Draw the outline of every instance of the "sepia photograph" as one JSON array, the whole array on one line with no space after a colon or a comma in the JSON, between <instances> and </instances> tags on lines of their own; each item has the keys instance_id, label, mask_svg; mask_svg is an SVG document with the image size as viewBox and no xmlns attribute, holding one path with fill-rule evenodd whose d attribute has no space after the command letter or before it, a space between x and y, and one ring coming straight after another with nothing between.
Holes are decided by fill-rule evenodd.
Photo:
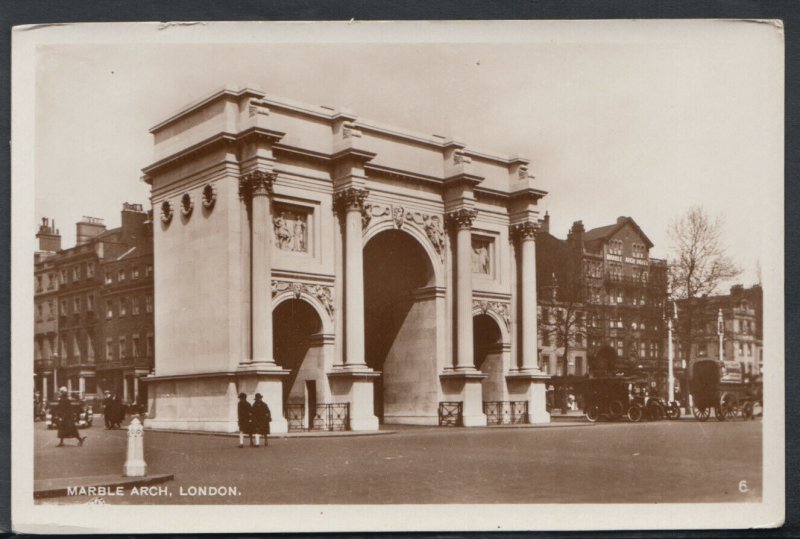
<instances>
[{"instance_id":1,"label":"sepia photograph","mask_svg":"<svg viewBox=\"0 0 800 539\"><path fill-rule=\"evenodd\" d=\"M518 21L119 23L16 27L12 33L12 255L13 513L15 530L36 533L158 532L670 529L778 527L784 518L784 346L783 342L784 30L781 20L620 20L616 21Z\"/></svg>"}]
</instances>

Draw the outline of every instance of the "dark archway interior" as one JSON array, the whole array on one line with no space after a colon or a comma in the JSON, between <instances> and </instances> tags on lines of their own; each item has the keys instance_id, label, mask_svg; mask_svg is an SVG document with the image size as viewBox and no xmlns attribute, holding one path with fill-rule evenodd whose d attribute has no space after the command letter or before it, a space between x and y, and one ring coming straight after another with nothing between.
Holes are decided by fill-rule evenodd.
<instances>
[{"instance_id":1,"label":"dark archway interior","mask_svg":"<svg viewBox=\"0 0 800 539\"><path fill-rule=\"evenodd\" d=\"M322 328L322 323L315 309L305 301L298 299L291 299L280 304L273 312L273 336L274 358L278 365L291 371L289 378L283 385L284 403L288 398L289 392L295 383L300 367L311 345L312 337L320 332Z\"/></svg>"},{"instance_id":2,"label":"dark archway interior","mask_svg":"<svg viewBox=\"0 0 800 539\"><path fill-rule=\"evenodd\" d=\"M476 368L480 369L490 351L500 343L502 339L501 331L496 322L488 315L482 314L473 317L473 330L474 360Z\"/></svg>"},{"instance_id":3,"label":"dark archway interior","mask_svg":"<svg viewBox=\"0 0 800 539\"><path fill-rule=\"evenodd\" d=\"M398 230L390 230L379 234L370 240L364 248L365 343L366 364L377 371L384 372L384 364L414 304L413 292L420 288L434 285L433 269L425 251L411 236ZM382 422L384 414L384 386L392 382L391 377L384 374L375 383L375 414Z\"/></svg>"}]
</instances>

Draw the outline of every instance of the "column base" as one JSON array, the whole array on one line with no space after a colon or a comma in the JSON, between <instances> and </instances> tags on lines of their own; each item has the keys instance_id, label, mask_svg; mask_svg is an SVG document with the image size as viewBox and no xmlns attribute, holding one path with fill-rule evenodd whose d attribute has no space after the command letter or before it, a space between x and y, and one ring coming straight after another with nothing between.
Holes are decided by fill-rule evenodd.
<instances>
[{"instance_id":1,"label":"column base","mask_svg":"<svg viewBox=\"0 0 800 539\"><path fill-rule=\"evenodd\" d=\"M252 362L241 364L238 374L239 381L238 390L247 394L251 404L254 399L254 395L258 393L262 395L262 399L269 408L271 417L270 426L270 434L284 434L288 432L288 422L284 416L283 403L283 386L284 380L291 372L273 364Z\"/></svg>"},{"instance_id":2,"label":"column base","mask_svg":"<svg viewBox=\"0 0 800 539\"><path fill-rule=\"evenodd\" d=\"M510 372L506 377L509 390L509 395L511 400L525 400L528 404L528 422L532 424L546 424L551 422L550 414L547 410L546 405L546 384L550 377L537 369L520 369Z\"/></svg>"},{"instance_id":3,"label":"column base","mask_svg":"<svg viewBox=\"0 0 800 539\"><path fill-rule=\"evenodd\" d=\"M374 414L374 390L373 381L382 374L365 366L336 366L328 375L334 399L339 402L349 402L349 414L350 430L357 431L376 431L380 428L378 419Z\"/></svg>"},{"instance_id":4,"label":"column base","mask_svg":"<svg viewBox=\"0 0 800 539\"><path fill-rule=\"evenodd\" d=\"M450 394L456 393L460 396L462 403L462 424L466 427L478 427L487 425L487 418L483 411L482 381L488 376L474 368L450 369L439 375L442 382L448 386Z\"/></svg>"}]
</instances>

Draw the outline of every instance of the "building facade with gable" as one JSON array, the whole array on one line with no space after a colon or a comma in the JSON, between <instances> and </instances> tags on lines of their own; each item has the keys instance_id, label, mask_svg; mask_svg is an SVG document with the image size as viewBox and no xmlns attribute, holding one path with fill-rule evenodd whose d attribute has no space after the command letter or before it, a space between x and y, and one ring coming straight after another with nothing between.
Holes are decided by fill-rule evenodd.
<instances>
[{"instance_id":1,"label":"building facade with gable","mask_svg":"<svg viewBox=\"0 0 800 539\"><path fill-rule=\"evenodd\" d=\"M151 189L156 223L154 229L156 358L154 375L147 380L151 428L236 431L236 394L261 392L272 410L273 433L295 428L336 428L342 418L352 430L375 430L380 423L434 424L455 420L466 426L489 424L513 408L514 421L546 422L544 375L537 365L536 237L539 200L547 193L537 188L526 159L479 150L441 136L420 134L360 118L347 112L274 98L254 89L224 89L178 112L151 129L155 143L153 163L143 170Z\"/></svg>"},{"instance_id":2,"label":"building facade with gable","mask_svg":"<svg viewBox=\"0 0 800 539\"><path fill-rule=\"evenodd\" d=\"M666 335L663 310L667 292L667 262L649 256L653 244L631 217L619 217L615 223L586 231L581 220L574 222L565 240L557 239L549 231L549 216L545 216L537 242L537 281L539 286L541 369L556 377L586 376L594 372L612 374L618 371L641 374L659 386L663 386L668 366L666 362ZM568 337L570 346L564 346Z\"/></svg>"}]
</instances>

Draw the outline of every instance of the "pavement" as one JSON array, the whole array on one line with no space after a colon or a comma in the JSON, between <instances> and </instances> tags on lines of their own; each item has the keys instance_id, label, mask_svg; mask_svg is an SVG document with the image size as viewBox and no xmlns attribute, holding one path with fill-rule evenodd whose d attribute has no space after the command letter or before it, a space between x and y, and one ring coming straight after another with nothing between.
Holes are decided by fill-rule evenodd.
<instances>
[{"instance_id":1,"label":"pavement","mask_svg":"<svg viewBox=\"0 0 800 539\"><path fill-rule=\"evenodd\" d=\"M238 449L238 441L227 437L146 431L145 452L149 475L174 475L158 492L125 490L125 495L103 498L107 504L299 504L606 503L757 502L761 499L762 473L761 421L698 422L691 420L638 423L602 422L591 424L572 417L566 421L555 419L552 427L527 427L453 428L392 426L391 435L369 436L287 437L270 438L269 447ZM126 431L108 431L97 425L81 432L89 436L84 446L70 445L58 449L56 435L37 422L35 432L35 478L40 481L120 475L125 456ZM38 500L38 503L88 503L95 497L79 495Z\"/></svg>"}]
</instances>

